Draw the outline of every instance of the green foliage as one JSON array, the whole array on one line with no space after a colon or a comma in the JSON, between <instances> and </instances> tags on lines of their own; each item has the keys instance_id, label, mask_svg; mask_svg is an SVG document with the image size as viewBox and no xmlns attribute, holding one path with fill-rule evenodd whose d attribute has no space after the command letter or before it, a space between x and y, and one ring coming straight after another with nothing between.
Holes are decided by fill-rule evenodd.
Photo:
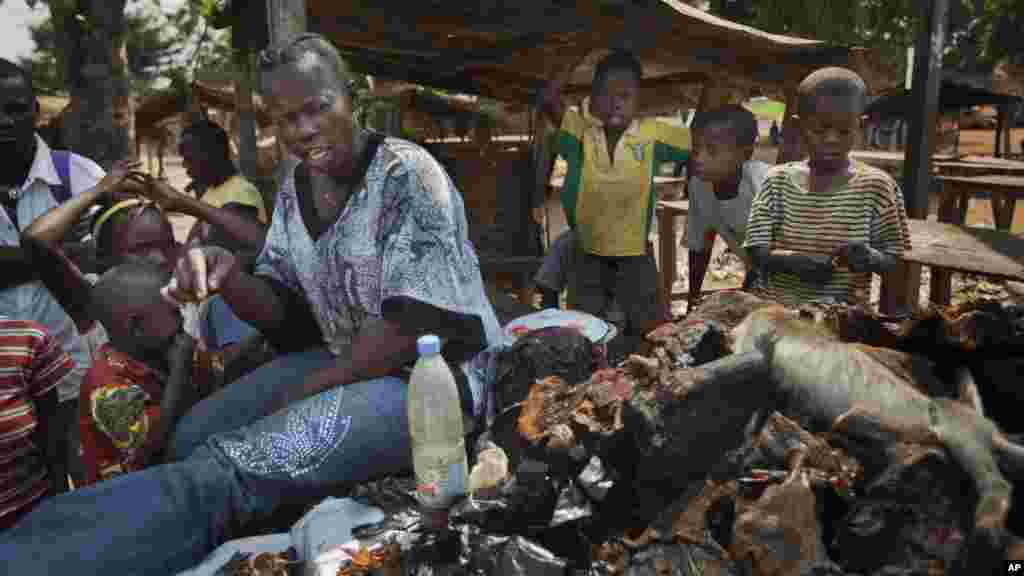
<instances>
[{"instance_id":1,"label":"green foliage","mask_svg":"<svg viewBox=\"0 0 1024 576\"><path fill-rule=\"evenodd\" d=\"M173 11L163 12L160 0L131 0L126 7L124 24L125 44L133 91L137 94L144 94L169 81L185 86L197 73L207 80L230 81L235 73L230 44L230 32L207 29L206 18L217 5L216 0L200 0L184 3ZM68 36L69 17L85 31L91 25L88 18L78 12L75 0L49 0L50 17L30 26L30 34L37 47L31 56L21 63L31 67L35 84L40 94L61 94L68 92L64 46L59 40Z\"/></svg>"},{"instance_id":2,"label":"green foliage","mask_svg":"<svg viewBox=\"0 0 1024 576\"><path fill-rule=\"evenodd\" d=\"M714 0L709 7L712 13L771 32L813 38L833 43L868 47L879 51L886 62L904 72L906 63L906 48L913 45L916 31L924 12L922 2L910 0ZM996 63L1007 58L1017 61L1024 60L1024 37L1019 33L1024 27L1024 3L1019 0L950 0L945 65L976 73L988 73Z\"/></svg>"}]
</instances>

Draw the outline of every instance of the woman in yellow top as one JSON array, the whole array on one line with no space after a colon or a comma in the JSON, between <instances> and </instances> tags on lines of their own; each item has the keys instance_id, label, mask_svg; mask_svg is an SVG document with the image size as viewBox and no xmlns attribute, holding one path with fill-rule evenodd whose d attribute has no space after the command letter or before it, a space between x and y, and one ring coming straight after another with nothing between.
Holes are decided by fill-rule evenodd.
<instances>
[{"instance_id":1,"label":"woman in yellow top","mask_svg":"<svg viewBox=\"0 0 1024 576\"><path fill-rule=\"evenodd\" d=\"M198 219L188 236L188 244L218 245L234 252L257 254L262 247L269 219L263 198L257 187L240 174L232 160L228 136L220 126L204 118L184 128L180 137L179 148L187 173L205 192L197 199L179 191L163 181L152 180L145 193L166 211L187 214Z\"/></svg>"},{"instance_id":2,"label":"woman in yellow top","mask_svg":"<svg viewBox=\"0 0 1024 576\"><path fill-rule=\"evenodd\" d=\"M178 147L187 173L203 192L198 199L177 190L165 182L150 178L143 193L162 207L165 211L182 213L195 217L197 221L189 233L187 245L219 246L235 254L243 269L250 269L263 246L269 220L263 197L255 186L241 175L232 160L228 136L221 126L202 118L183 129ZM199 314L199 328L202 343L207 349L223 351L226 364L243 350L260 347L257 328L239 321L221 297L215 296L202 304Z\"/></svg>"}]
</instances>

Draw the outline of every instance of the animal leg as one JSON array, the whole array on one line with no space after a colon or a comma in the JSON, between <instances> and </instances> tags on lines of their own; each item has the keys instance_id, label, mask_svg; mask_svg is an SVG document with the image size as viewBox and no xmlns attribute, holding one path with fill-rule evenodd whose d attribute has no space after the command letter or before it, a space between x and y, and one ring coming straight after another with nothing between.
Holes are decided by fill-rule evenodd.
<instances>
[{"instance_id":1,"label":"animal leg","mask_svg":"<svg viewBox=\"0 0 1024 576\"><path fill-rule=\"evenodd\" d=\"M959 399L970 406L976 411L978 415L984 417L984 410L980 393L971 373L968 367L962 366L958 368L955 382Z\"/></svg>"},{"instance_id":2,"label":"animal leg","mask_svg":"<svg viewBox=\"0 0 1024 576\"><path fill-rule=\"evenodd\" d=\"M965 569L972 574L984 573L995 566L989 566L994 561L1002 562L1008 542L1007 517L1011 504L1012 486L1002 475L997 464L995 440L998 431L990 421L979 417L958 401L936 399L931 415L944 445L954 460L971 478L978 498L974 515L974 529L969 540Z\"/></svg>"},{"instance_id":3,"label":"animal leg","mask_svg":"<svg viewBox=\"0 0 1024 576\"><path fill-rule=\"evenodd\" d=\"M842 415L835 419L828 434L829 440L832 435L837 434L874 440L884 444L901 443L917 443L927 445L936 445L941 444L938 435L930 428L911 421L904 422L896 418L888 418L883 416L876 410L862 404L854 406Z\"/></svg>"}]
</instances>

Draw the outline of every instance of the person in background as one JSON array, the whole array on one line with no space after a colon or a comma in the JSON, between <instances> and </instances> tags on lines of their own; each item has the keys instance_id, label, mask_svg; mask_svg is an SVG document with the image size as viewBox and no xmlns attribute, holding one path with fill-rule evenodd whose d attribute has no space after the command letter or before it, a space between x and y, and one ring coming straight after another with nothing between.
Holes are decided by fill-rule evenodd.
<instances>
[{"instance_id":1,"label":"person in background","mask_svg":"<svg viewBox=\"0 0 1024 576\"><path fill-rule=\"evenodd\" d=\"M206 119L200 119L184 127L180 138L179 151L188 174L202 192L194 198L157 179L149 179L142 194L157 203L165 212L186 214L198 219L189 232L186 246L200 245L219 246L239 255L245 266L251 266L263 245L269 220L264 200L257 187L241 174L232 160L228 135L218 124ZM237 319L222 298L215 296L200 305L198 320L202 334L201 343L211 350L232 357L243 347L248 347L259 335L257 329Z\"/></svg>"},{"instance_id":2,"label":"person in background","mask_svg":"<svg viewBox=\"0 0 1024 576\"><path fill-rule=\"evenodd\" d=\"M552 122L560 127L558 134L558 152L569 165L560 196L568 223L574 232L577 251L569 292L573 299L568 305L596 316L607 317L611 301L617 301L625 318L622 334L609 352L613 362L635 351L642 342L644 335L669 317L658 287L657 271L648 240L655 207L654 177L656 167L665 162L684 162L688 159L689 131L650 119L636 119L637 97L643 72L640 62L628 52L612 52L596 65L590 96L580 105L579 112L563 107L561 92L570 72L549 82L544 92L543 110Z\"/></svg>"},{"instance_id":3,"label":"person in background","mask_svg":"<svg viewBox=\"0 0 1024 576\"><path fill-rule=\"evenodd\" d=\"M58 494L66 489L67 466L61 450L66 433L57 419L58 385L71 376L74 368L73 360L48 333L44 326L35 322L0 316L0 396L0 479L0 533L13 525L46 497Z\"/></svg>"},{"instance_id":4,"label":"person in background","mask_svg":"<svg viewBox=\"0 0 1024 576\"><path fill-rule=\"evenodd\" d=\"M694 142L688 186L689 208L687 219L686 244L689 251L689 290L687 312L692 311L698 303L716 236L721 236L732 251L743 260L748 273L743 284L744 289L750 289L755 285L756 272L752 269L749 256L743 246L752 201L758 192L770 165L752 158L758 134L757 122L753 113L739 105L728 105L706 112L698 113L691 126Z\"/></svg>"},{"instance_id":5,"label":"person in background","mask_svg":"<svg viewBox=\"0 0 1024 576\"><path fill-rule=\"evenodd\" d=\"M91 359L71 318L38 280L38 274L30 264L20 243L21 232L26 230L48 211L65 202L72 202L87 194L98 196L107 194L120 184L133 164L127 163L107 173L92 160L70 152L52 151L34 129L39 108L30 75L19 66L5 59L0 59L0 156L3 160L0 167L0 252L0 314L11 318L35 321L46 327L49 334L74 361L73 373L61 379L58 388L59 404L57 418L60 427L67 431L66 466L76 481L81 478L76 420L80 384L91 363ZM54 240L55 244L63 242L78 222L76 217Z\"/></svg>"},{"instance_id":6,"label":"person in background","mask_svg":"<svg viewBox=\"0 0 1024 576\"><path fill-rule=\"evenodd\" d=\"M755 266L762 271L768 296L791 307L817 299L870 305L871 273L887 273L910 244L903 194L894 180L884 171L850 159L850 152L859 138L866 101L866 85L856 73L844 68L831 67L818 70L806 77L798 87L798 115L794 117L810 157L806 160L772 167L752 205L745 244Z\"/></svg>"}]
</instances>

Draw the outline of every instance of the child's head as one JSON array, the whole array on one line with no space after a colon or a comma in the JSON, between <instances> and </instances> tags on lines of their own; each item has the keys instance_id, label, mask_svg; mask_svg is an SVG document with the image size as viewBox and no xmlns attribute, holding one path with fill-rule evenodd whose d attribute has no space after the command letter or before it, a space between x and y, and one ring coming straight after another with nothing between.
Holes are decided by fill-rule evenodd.
<instances>
[{"instance_id":1,"label":"child's head","mask_svg":"<svg viewBox=\"0 0 1024 576\"><path fill-rule=\"evenodd\" d=\"M172 226L164 213L156 206L140 200L127 200L108 208L97 220L94 231L97 250L97 259L106 266L114 266L122 263L143 261L152 263L168 272L172 270L177 260L180 247L174 237Z\"/></svg>"},{"instance_id":2,"label":"child's head","mask_svg":"<svg viewBox=\"0 0 1024 576\"><path fill-rule=\"evenodd\" d=\"M693 175L710 182L721 182L737 176L743 163L752 157L758 134L757 120L751 111L737 105L727 105L696 115L691 125L694 143L692 169Z\"/></svg>"},{"instance_id":3,"label":"child's head","mask_svg":"<svg viewBox=\"0 0 1024 576\"><path fill-rule=\"evenodd\" d=\"M626 129L635 117L640 82L643 73L641 64L631 53L621 51L610 54L601 60L595 68L590 101L590 113L604 123L606 127L614 129Z\"/></svg>"},{"instance_id":4,"label":"child's head","mask_svg":"<svg viewBox=\"0 0 1024 576\"><path fill-rule=\"evenodd\" d=\"M855 72L844 68L830 67L817 70L805 78L798 87L798 119L801 135L809 153L812 170L824 172L835 172L846 168L848 155L856 141L862 125L862 117L866 105L867 95L865 83Z\"/></svg>"},{"instance_id":5,"label":"child's head","mask_svg":"<svg viewBox=\"0 0 1024 576\"><path fill-rule=\"evenodd\" d=\"M133 262L117 266L104 273L91 291L90 305L92 315L101 322L108 334L111 344L120 351L140 359L162 355L183 325L183 319L179 309L162 298L159 290L170 280L170 274L154 264L145 262Z\"/></svg>"}]
</instances>

